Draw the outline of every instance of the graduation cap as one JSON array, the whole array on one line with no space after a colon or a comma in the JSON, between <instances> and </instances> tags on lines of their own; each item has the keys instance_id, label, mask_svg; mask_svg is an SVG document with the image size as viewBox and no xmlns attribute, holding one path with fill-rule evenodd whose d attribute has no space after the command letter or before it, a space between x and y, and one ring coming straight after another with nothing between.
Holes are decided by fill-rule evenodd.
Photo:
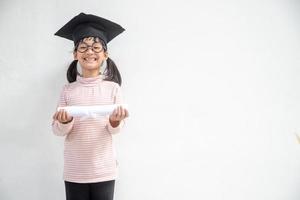
<instances>
[{"instance_id":1,"label":"graduation cap","mask_svg":"<svg viewBox=\"0 0 300 200\"><path fill-rule=\"evenodd\" d=\"M90 14L80 13L80 14L76 16L73 18L60 29L55 33L55 35L74 41L74 45L75 44L80 40L83 38L88 37L98 37L103 40L106 44L114 38L125 30L124 28L120 26L120 25L108 20L101 17Z\"/></svg>"}]
</instances>

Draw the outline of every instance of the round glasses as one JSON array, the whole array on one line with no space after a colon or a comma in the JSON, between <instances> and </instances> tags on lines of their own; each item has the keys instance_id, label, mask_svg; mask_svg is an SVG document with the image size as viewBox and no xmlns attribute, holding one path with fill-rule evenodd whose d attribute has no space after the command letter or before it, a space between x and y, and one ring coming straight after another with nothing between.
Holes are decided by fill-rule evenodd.
<instances>
[{"instance_id":1,"label":"round glasses","mask_svg":"<svg viewBox=\"0 0 300 200\"><path fill-rule=\"evenodd\" d=\"M78 47L77 46L77 51L81 53L83 53L87 51L88 51L89 48L91 48L93 52L98 53L100 53L103 49L102 45L99 43L94 43L91 45L89 45L85 43L80 43Z\"/></svg>"}]
</instances>

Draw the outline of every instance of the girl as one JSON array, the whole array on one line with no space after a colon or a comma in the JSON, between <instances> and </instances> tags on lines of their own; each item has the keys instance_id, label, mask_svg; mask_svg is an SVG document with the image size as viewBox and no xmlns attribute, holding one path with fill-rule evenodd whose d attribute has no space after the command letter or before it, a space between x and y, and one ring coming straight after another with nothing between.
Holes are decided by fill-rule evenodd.
<instances>
[{"instance_id":1,"label":"girl","mask_svg":"<svg viewBox=\"0 0 300 200\"><path fill-rule=\"evenodd\" d=\"M64 148L64 176L66 196L67 200L113 200L115 180L117 176L117 163L113 146L112 135L119 132L124 123L124 119L128 117L128 111L124 108L119 106L107 117L80 118L71 116L64 110L57 111L53 116L52 129L54 134L60 136L65 136ZM107 43L119 34L125 30L120 25L100 17L93 15L88 15L81 13L72 19L58 31L54 34L74 41L74 60L69 67L67 73L67 78L69 83L64 86L61 93L58 106L90 106L112 104L122 104L122 97L120 88L121 82L121 76L115 64L108 56L107 47ZM107 65L104 75L104 79L100 73L100 68L106 60ZM80 65L82 73L80 75L77 70L77 64Z\"/></svg>"}]
</instances>

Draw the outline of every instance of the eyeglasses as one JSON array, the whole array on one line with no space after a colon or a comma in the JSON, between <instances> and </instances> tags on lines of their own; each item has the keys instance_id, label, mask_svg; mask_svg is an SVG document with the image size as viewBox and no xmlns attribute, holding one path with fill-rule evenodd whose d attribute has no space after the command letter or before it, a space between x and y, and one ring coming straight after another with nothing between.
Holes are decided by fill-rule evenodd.
<instances>
[{"instance_id":1,"label":"eyeglasses","mask_svg":"<svg viewBox=\"0 0 300 200\"><path fill-rule=\"evenodd\" d=\"M90 48L91 48L93 52L98 53L100 53L103 49L102 45L99 43L94 43L91 45L89 45L83 42L82 44L81 42L77 48L77 51L81 53L87 52L86 51Z\"/></svg>"}]
</instances>

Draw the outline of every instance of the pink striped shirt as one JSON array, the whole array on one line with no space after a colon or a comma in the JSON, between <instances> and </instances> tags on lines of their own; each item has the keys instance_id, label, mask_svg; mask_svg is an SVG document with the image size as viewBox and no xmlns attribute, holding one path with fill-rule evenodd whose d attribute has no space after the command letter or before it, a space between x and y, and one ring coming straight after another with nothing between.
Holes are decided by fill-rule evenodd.
<instances>
[{"instance_id":1,"label":"pink striped shirt","mask_svg":"<svg viewBox=\"0 0 300 200\"><path fill-rule=\"evenodd\" d=\"M124 124L124 119L117 128L112 127L109 122L109 116L98 116L95 118L86 118L74 117L70 123L63 124L53 119L52 126L53 133L58 136L65 136L64 147L64 172L63 177L65 181L81 183L87 183L107 181L116 179L118 172L118 164L116 158L112 135L118 133ZM88 106L114 104L122 103L122 97L120 88L118 84L110 81L104 81L100 75L96 77L86 78L77 75L77 81L65 85L62 90L59 101L57 106Z\"/></svg>"}]
</instances>

